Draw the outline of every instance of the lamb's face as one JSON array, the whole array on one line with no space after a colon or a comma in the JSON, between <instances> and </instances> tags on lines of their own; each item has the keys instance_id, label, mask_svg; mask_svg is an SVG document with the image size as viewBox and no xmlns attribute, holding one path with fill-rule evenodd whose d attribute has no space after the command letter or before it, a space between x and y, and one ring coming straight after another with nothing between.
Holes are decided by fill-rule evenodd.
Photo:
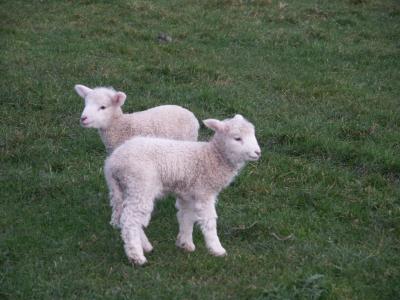
<instances>
[{"instance_id":1,"label":"lamb's face","mask_svg":"<svg viewBox=\"0 0 400 300\"><path fill-rule=\"evenodd\" d=\"M112 103L110 96L104 93L94 90L85 97L85 107L82 113L81 120L81 126L88 128L107 128L112 117L114 115L115 107Z\"/></svg>"},{"instance_id":2,"label":"lamb's face","mask_svg":"<svg viewBox=\"0 0 400 300\"><path fill-rule=\"evenodd\" d=\"M214 120L206 120L204 124L216 131L215 139L222 152L225 153L230 161L237 163L242 163L248 161L255 161L259 159L261 155L261 150L256 139L254 126L240 115L237 115L233 118L222 121Z\"/></svg>"},{"instance_id":3,"label":"lamb's face","mask_svg":"<svg viewBox=\"0 0 400 300\"><path fill-rule=\"evenodd\" d=\"M82 126L86 128L100 128L104 129L108 127L112 119L119 110L120 113L120 107L124 102L126 98L125 94L121 92L117 92L111 89L107 88L98 88L92 89L79 85L75 86L75 88L78 93L85 101L85 107L82 113L80 121Z\"/></svg>"},{"instance_id":4,"label":"lamb's face","mask_svg":"<svg viewBox=\"0 0 400 300\"><path fill-rule=\"evenodd\" d=\"M258 144L255 134L255 129L253 125L238 114L234 118L224 121L226 125L225 132L223 132L223 137L225 146L227 152L231 152L231 155L238 160L249 161L255 161L259 159L261 155L261 150Z\"/></svg>"}]
</instances>

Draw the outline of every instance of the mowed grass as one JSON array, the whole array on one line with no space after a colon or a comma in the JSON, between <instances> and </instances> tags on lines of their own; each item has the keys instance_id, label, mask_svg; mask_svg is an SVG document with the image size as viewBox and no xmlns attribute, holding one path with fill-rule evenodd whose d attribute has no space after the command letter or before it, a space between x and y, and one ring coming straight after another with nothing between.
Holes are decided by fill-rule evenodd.
<instances>
[{"instance_id":1,"label":"mowed grass","mask_svg":"<svg viewBox=\"0 0 400 300\"><path fill-rule=\"evenodd\" d=\"M0 299L395 299L400 297L400 6L396 0L280 1L271 0L139 1L0 1L0 121ZM147 233L155 248L146 267L134 268L127 262L119 233L109 225L110 213L107 190L102 171L105 151L96 131L81 128L78 121L84 104L72 88L76 84L112 86L127 93L126 113L164 104L178 104L194 112L198 118L226 118L240 112L255 124L263 155L259 162L249 164L231 186L220 194L218 206L220 239L228 252L228 257L215 258L207 254L199 229L195 233L196 253L187 254L176 248L174 242L178 230L173 197L158 203ZM172 43L159 43L156 38L161 31L172 37ZM202 127L200 136L206 140L211 133Z\"/></svg>"}]
</instances>

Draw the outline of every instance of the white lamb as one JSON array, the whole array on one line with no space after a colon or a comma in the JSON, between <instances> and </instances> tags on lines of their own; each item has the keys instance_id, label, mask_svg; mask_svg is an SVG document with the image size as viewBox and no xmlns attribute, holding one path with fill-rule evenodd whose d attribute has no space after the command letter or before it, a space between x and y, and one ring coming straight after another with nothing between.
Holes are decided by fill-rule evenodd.
<instances>
[{"instance_id":1,"label":"white lamb","mask_svg":"<svg viewBox=\"0 0 400 300\"><path fill-rule=\"evenodd\" d=\"M85 107L82 113L80 121L82 126L88 128L97 128L108 153L111 153L116 147L134 136L152 136L180 140L197 141L198 135L199 123L193 113L188 110L176 105L166 105L160 106L143 111L129 114L123 114L121 107L125 101L126 97L125 93L116 91L110 88L99 87L92 89L82 85L75 85L75 90L81 97L85 99Z\"/></svg>"},{"instance_id":2,"label":"white lamb","mask_svg":"<svg viewBox=\"0 0 400 300\"><path fill-rule=\"evenodd\" d=\"M214 256L222 256L227 253L222 246L217 235L216 223L217 215L215 206L219 192L230 183L247 161L254 161L259 159L261 151L256 139L254 126L240 115L236 115L234 118L221 121L213 119L203 120L204 124L215 132L214 137L208 142L177 141L157 138L137 137L129 140L120 146L106 159L104 171L106 179L110 192L110 198L113 208L113 221L120 225L122 237L126 254L131 262L138 265L146 263L144 252L152 251L152 247L143 230L149 223L155 200L168 193L174 194L178 197L176 205L178 210L179 232L176 245L187 251L195 251L195 246L192 239L193 224L197 222L200 226L208 249Z\"/></svg>"}]
</instances>

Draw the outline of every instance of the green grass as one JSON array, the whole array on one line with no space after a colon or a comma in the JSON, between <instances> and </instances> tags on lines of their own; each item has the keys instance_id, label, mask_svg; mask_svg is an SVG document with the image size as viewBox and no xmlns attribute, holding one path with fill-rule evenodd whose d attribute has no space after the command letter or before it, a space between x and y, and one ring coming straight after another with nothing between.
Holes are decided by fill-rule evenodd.
<instances>
[{"instance_id":1,"label":"green grass","mask_svg":"<svg viewBox=\"0 0 400 300\"><path fill-rule=\"evenodd\" d=\"M0 1L0 299L395 299L400 297L400 5L397 0L280 1L273 0L139 1L130 0L108 1ZM158 204L147 234L155 247L147 267L135 268L127 262L118 232L109 225L110 211L102 168L106 153L96 131L80 128L78 120L84 104L72 89L76 83L112 86L128 94L124 109L129 112L169 103L181 105L193 111L198 118L225 118L240 112L255 124L263 155L261 161L246 167L236 181L219 196L219 236L229 255L217 259L207 254L201 234L195 231L196 253L182 253L173 245L178 228L172 198ZM164 44L157 42L158 32L167 32L174 41ZM202 127L201 136L206 139L210 133Z\"/></svg>"}]
</instances>

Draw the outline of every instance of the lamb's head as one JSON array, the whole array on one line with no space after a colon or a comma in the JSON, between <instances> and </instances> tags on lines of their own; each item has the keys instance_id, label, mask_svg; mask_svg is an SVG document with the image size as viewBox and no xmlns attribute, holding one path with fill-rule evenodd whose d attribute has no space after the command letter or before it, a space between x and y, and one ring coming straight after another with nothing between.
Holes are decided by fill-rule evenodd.
<instances>
[{"instance_id":1,"label":"lamb's head","mask_svg":"<svg viewBox=\"0 0 400 300\"><path fill-rule=\"evenodd\" d=\"M255 136L255 129L253 125L240 115L235 115L235 117L221 121L214 119L208 119L203 121L207 127L215 131L214 137L212 141L223 155L234 165L240 165L247 161L254 161L259 159L261 155L261 150Z\"/></svg>"},{"instance_id":2,"label":"lamb's head","mask_svg":"<svg viewBox=\"0 0 400 300\"><path fill-rule=\"evenodd\" d=\"M75 85L75 89L79 96L85 99L85 107L82 113L80 121L82 126L88 128L101 128L106 129L109 125L111 120L117 115L122 114L121 106L124 104L126 97L125 93L116 91L110 88L99 87L92 89L82 85Z\"/></svg>"}]
</instances>

